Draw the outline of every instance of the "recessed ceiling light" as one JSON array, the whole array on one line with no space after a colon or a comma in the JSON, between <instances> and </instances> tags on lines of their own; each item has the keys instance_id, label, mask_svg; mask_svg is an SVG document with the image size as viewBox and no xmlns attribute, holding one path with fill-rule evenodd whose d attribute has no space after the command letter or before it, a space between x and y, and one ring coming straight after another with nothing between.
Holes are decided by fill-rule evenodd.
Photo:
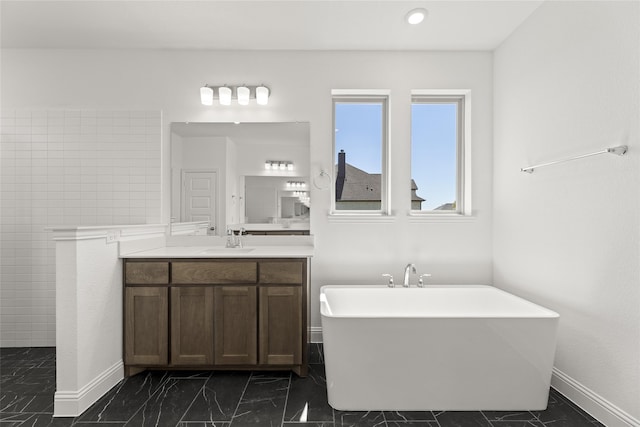
<instances>
[{"instance_id":1,"label":"recessed ceiling light","mask_svg":"<svg viewBox=\"0 0 640 427\"><path fill-rule=\"evenodd\" d=\"M406 20L409 24L414 25L421 23L426 17L428 15L428 11L426 9L422 8L417 8L408 12L406 16Z\"/></svg>"}]
</instances>

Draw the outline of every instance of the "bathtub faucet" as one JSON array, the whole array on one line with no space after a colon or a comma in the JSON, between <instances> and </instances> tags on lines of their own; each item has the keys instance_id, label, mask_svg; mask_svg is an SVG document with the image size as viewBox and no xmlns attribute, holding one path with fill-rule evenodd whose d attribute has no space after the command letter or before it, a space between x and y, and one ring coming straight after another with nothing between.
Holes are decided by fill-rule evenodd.
<instances>
[{"instance_id":1,"label":"bathtub faucet","mask_svg":"<svg viewBox=\"0 0 640 427\"><path fill-rule=\"evenodd\" d=\"M410 263L406 265L404 276L403 287L409 287L410 283L409 282L409 278L411 271L412 273L417 274L416 268L414 264Z\"/></svg>"}]
</instances>

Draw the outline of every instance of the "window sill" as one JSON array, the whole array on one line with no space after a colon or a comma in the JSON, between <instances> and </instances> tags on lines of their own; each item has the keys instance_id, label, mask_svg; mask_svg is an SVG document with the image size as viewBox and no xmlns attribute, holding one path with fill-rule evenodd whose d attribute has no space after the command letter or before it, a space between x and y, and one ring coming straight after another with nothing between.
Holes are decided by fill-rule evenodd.
<instances>
[{"instance_id":1,"label":"window sill","mask_svg":"<svg viewBox=\"0 0 640 427\"><path fill-rule=\"evenodd\" d=\"M476 222L477 217L473 215L466 215L458 213L437 213L439 214L431 213L414 213L409 213L408 218L409 223L448 223L471 222Z\"/></svg>"},{"instance_id":2,"label":"window sill","mask_svg":"<svg viewBox=\"0 0 640 427\"><path fill-rule=\"evenodd\" d=\"M364 214L358 213L330 213L327 217L329 223L392 223L396 221L396 216L379 213Z\"/></svg>"}]
</instances>

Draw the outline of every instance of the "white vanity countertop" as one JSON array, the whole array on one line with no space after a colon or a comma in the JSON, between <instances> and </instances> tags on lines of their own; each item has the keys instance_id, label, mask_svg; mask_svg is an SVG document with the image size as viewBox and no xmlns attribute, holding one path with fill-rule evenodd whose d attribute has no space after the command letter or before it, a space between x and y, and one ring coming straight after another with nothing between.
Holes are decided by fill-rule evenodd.
<instances>
[{"instance_id":1,"label":"white vanity countertop","mask_svg":"<svg viewBox=\"0 0 640 427\"><path fill-rule=\"evenodd\" d=\"M275 246L262 245L258 246L246 246L242 248L226 248L223 246L168 246L152 249L129 253L124 253L119 256L122 258L305 258L313 256L313 246L309 245L302 245L298 246L288 245L281 245Z\"/></svg>"}]
</instances>

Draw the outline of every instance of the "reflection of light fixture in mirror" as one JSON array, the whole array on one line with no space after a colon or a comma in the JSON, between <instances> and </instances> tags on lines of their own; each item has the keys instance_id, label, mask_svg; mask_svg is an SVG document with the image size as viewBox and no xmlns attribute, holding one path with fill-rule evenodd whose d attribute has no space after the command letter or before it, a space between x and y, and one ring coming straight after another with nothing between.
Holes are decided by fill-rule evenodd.
<instances>
[{"instance_id":1,"label":"reflection of light fixture in mirror","mask_svg":"<svg viewBox=\"0 0 640 427\"><path fill-rule=\"evenodd\" d=\"M243 105L247 105L249 104L250 94L250 90L248 87L244 86L240 86L236 88L238 104Z\"/></svg>"},{"instance_id":2,"label":"reflection of light fixture in mirror","mask_svg":"<svg viewBox=\"0 0 640 427\"><path fill-rule=\"evenodd\" d=\"M270 95L270 89L264 85L247 85L243 84L239 85L213 85L205 84L201 89L201 103L204 105L213 105L213 100L218 99L220 105L231 105L232 100L237 100L239 105L249 105L251 99L256 99L257 105L267 105Z\"/></svg>"},{"instance_id":3,"label":"reflection of light fixture in mirror","mask_svg":"<svg viewBox=\"0 0 640 427\"><path fill-rule=\"evenodd\" d=\"M204 86L200 88L201 99L201 103L204 105L208 105L209 106L213 105L213 89L207 86Z\"/></svg>"},{"instance_id":4,"label":"reflection of light fixture in mirror","mask_svg":"<svg viewBox=\"0 0 640 427\"><path fill-rule=\"evenodd\" d=\"M222 105L230 105L231 103L232 92L231 88L225 86L218 88L219 98L219 103Z\"/></svg>"},{"instance_id":5,"label":"reflection of light fixture in mirror","mask_svg":"<svg viewBox=\"0 0 640 427\"><path fill-rule=\"evenodd\" d=\"M306 186L306 183L303 181L288 181L287 183L287 187L294 188L301 188Z\"/></svg>"},{"instance_id":6,"label":"reflection of light fixture in mirror","mask_svg":"<svg viewBox=\"0 0 640 427\"><path fill-rule=\"evenodd\" d=\"M268 161L265 161L265 169L268 170L291 171L293 171L294 167L293 166L293 162L289 161L270 160L266 160Z\"/></svg>"},{"instance_id":7,"label":"reflection of light fixture in mirror","mask_svg":"<svg viewBox=\"0 0 640 427\"><path fill-rule=\"evenodd\" d=\"M256 98L257 104L262 105L266 105L268 104L269 94L269 88L266 87L261 85L261 86L256 87Z\"/></svg>"}]
</instances>

